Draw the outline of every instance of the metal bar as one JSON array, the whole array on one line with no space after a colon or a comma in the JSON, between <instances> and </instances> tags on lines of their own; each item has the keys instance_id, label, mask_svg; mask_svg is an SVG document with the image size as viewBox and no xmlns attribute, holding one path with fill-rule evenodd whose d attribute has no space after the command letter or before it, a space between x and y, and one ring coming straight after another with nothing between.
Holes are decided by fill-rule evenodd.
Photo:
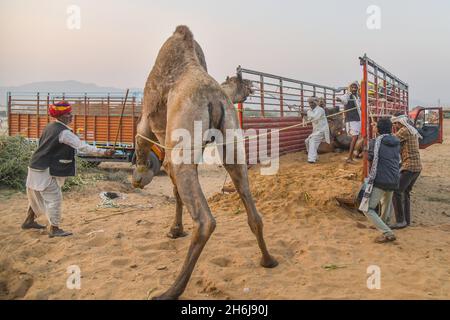
<instances>
[{"instance_id":1,"label":"metal bar","mask_svg":"<svg viewBox=\"0 0 450 320\"><path fill-rule=\"evenodd\" d=\"M375 97L376 103L376 114L379 115L380 113L379 99L378 86L378 70L379 69L375 68L374 82ZM372 131L371 134L372 136Z\"/></svg>"},{"instance_id":2,"label":"metal bar","mask_svg":"<svg viewBox=\"0 0 450 320\"><path fill-rule=\"evenodd\" d=\"M322 88L326 88L331 90L335 90L334 88L317 84L312 83L293 79L274 75L272 74L261 72L256 71L248 69L240 68L241 72L244 73L255 75L261 75L268 78L272 78L285 81L290 82L307 85L312 86L317 86Z\"/></svg>"},{"instance_id":3,"label":"metal bar","mask_svg":"<svg viewBox=\"0 0 450 320\"><path fill-rule=\"evenodd\" d=\"M397 88L396 83L394 80L393 87L393 102L394 108L398 108L397 95Z\"/></svg>"},{"instance_id":4,"label":"metal bar","mask_svg":"<svg viewBox=\"0 0 450 320\"><path fill-rule=\"evenodd\" d=\"M84 100L84 140L87 141L87 104L88 102L87 93L85 93Z\"/></svg>"},{"instance_id":5,"label":"metal bar","mask_svg":"<svg viewBox=\"0 0 450 320\"><path fill-rule=\"evenodd\" d=\"M107 103L107 140L109 143L110 139L110 95L108 92Z\"/></svg>"},{"instance_id":6,"label":"metal bar","mask_svg":"<svg viewBox=\"0 0 450 320\"><path fill-rule=\"evenodd\" d=\"M47 115L47 125L50 121L49 116L49 110L48 112L50 105L50 93L47 93L47 113L46 111Z\"/></svg>"},{"instance_id":7,"label":"metal bar","mask_svg":"<svg viewBox=\"0 0 450 320\"><path fill-rule=\"evenodd\" d=\"M119 121L120 131L119 130L120 134L120 142L121 142L125 141L123 139L123 128L122 124L124 111L126 107L127 101L126 99L124 102L124 106L121 117L120 117Z\"/></svg>"},{"instance_id":8,"label":"metal bar","mask_svg":"<svg viewBox=\"0 0 450 320\"><path fill-rule=\"evenodd\" d=\"M30 137L30 124L31 126L30 121L30 114L27 114L27 119L26 117L27 121L27 137Z\"/></svg>"},{"instance_id":9,"label":"metal bar","mask_svg":"<svg viewBox=\"0 0 450 320\"><path fill-rule=\"evenodd\" d=\"M301 111L303 114L304 110L304 97L303 84L300 84L301 88ZM303 120L303 115L302 118Z\"/></svg>"},{"instance_id":10,"label":"metal bar","mask_svg":"<svg viewBox=\"0 0 450 320\"><path fill-rule=\"evenodd\" d=\"M117 142L118 136L119 138L119 133L121 133L121 127L124 111L127 101L129 93L129 89L127 89L123 105L119 121L118 130L116 134L115 140L114 142L113 149L115 149Z\"/></svg>"},{"instance_id":11,"label":"metal bar","mask_svg":"<svg viewBox=\"0 0 450 320\"><path fill-rule=\"evenodd\" d=\"M12 135L11 134L11 125L12 127L11 118L11 92L8 92L7 95L7 108L8 126L8 136Z\"/></svg>"},{"instance_id":12,"label":"metal bar","mask_svg":"<svg viewBox=\"0 0 450 320\"><path fill-rule=\"evenodd\" d=\"M21 114L18 114L18 133L20 134L22 130L21 129Z\"/></svg>"},{"instance_id":13,"label":"metal bar","mask_svg":"<svg viewBox=\"0 0 450 320\"><path fill-rule=\"evenodd\" d=\"M364 144L365 150L367 150L368 142L368 132L367 128L368 124L367 95L367 61L363 61L363 82L361 88L361 99L362 97L361 106L361 115L362 121L361 125L362 131L362 136L364 140ZM363 178L367 177L368 173L368 156L367 152L363 152Z\"/></svg>"},{"instance_id":14,"label":"metal bar","mask_svg":"<svg viewBox=\"0 0 450 320\"><path fill-rule=\"evenodd\" d=\"M409 90L407 90L406 93L406 102L405 113L408 113L409 111Z\"/></svg>"},{"instance_id":15,"label":"metal bar","mask_svg":"<svg viewBox=\"0 0 450 320\"><path fill-rule=\"evenodd\" d=\"M386 73L384 73L383 80L384 84L383 82L384 90L384 99L385 99L384 103L384 107L387 111L388 106L387 101L388 103L388 99L387 84Z\"/></svg>"},{"instance_id":16,"label":"metal bar","mask_svg":"<svg viewBox=\"0 0 450 320\"><path fill-rule=\"evenodd\" d=\"M97 118L98 118L97 114L95 114L93 115L94 119L94 132L93 141L97 141Z\"/></svg>"},{"instance_id":17,"label":"metal bar","mask_svg":"<svg viewBox=\"0 0 450 320\"><path fill-rule=\"evenodd\" d=\"M132 115L131 113L132 121L132 131L133 147L135 146L136 127L135 120L135 115L134 117L135 110L136 98L137 97L133 96L132 103Z\"/></svg>"},{"instance_id":18,"label":"metal bar","mask_svg":"<svg viewBox=\"0 0 450 320\"><path fill-rule=\"evenodd\" d=\"M260 76L260 87L261 105L261 116L264 117L265 115L265 113L264 108L265 110L264 101L265 97L264 96L264 78L261 74Z\"/></svg>"},{"instance_id":19,"label":"metal bar","mask_svg":"<svg viewBox=\"0 0 450 320\"><path fill-rule=\"evenodd\" d=\"M280 79L280 116L282 117L284 116L283 93L283 81L284 80Z\"/></svg>"},{"instance_id":20,"label":"metal bar","mask_svg":"<svg viewBox=\"0 0 450 320\"><path fill-rule=\"evenodd\" d=\"M37 96L37 102L36 119L36 134L38 139L40 135L39 131L40 131L39 119L40 105L40 95L38 91Z\"/></svg>"}]
</instances>

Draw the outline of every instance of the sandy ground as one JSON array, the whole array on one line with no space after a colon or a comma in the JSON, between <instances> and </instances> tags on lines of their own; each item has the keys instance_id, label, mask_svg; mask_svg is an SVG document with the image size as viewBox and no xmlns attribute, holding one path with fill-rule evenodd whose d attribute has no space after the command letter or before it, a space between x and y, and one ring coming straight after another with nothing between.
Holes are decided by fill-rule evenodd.
<instances>
[{"instance_id":1,"label":"sandy ground","mask_svg":"<svg viewBox=\"0 0 450 320\"><path fill-rule=\"evenodd\" d=\"M450 299L450 293L450 175L450 121L446 120L445 143L422 151L424 170L413 192L413 224L409 229L397 231L397 243L380 245L373 242L377 234L362 215L347 211L337 206L334 196L354 193L359 188L360 166L344 164L343 154L323 155L317 165L307 165L304 153L290 154L282 158L279 174L274 176L261 176L257 167L250 169L251 187L259 210L264 217L265 237L271 252L280 263L276 269L264 269L258 265L260 256L256 241L247 224L245 211L236 194L220 194L225 175L221 167L201 167L200 172L201 182L217 221L217 227L201 256L182 299ZM63 227L74 232L74 236L62 239L49 239L44 232L19 230L27 207L26 195L0 192L0 299L146 299L166 289L176 277L188 248L190 237L172 240L165 236L172 222L175 205L169 178L162 174L143 190L133 190L128 186L112 182L102 182L79 191L65 194ZM120 191L126 198L116 202L122 207L95 209L100 202L99 191ZM81 271L81 290L67 289L67 267L77 264ZM381 267L381 290L369 290L366 283L369 276L367 268L372 265ZM192 225L189 215L185 213L185 228L191 235ZM123 169L132 172L127 164Z\"/></svg>"}]
</instances>

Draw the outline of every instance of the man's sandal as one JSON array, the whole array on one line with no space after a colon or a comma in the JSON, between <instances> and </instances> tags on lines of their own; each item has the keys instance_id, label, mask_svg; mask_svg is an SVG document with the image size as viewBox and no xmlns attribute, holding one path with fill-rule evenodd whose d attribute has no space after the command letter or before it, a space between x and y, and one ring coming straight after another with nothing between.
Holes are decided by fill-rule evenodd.
<instances>
[{"instance_id":1,"label":"man's sandal","mask_svg":"<svg viewBox=\"0 0 450 320\"><path fill-rule=\"evenodd\" d=\"M375 240L376 243L383 243L392 242L396 240L396 239L395 235L382 235L378 237Z\"/></svg>"},{"instance_id":2,"label":"man's sandal","mask_svg":"<svg viewBox=\"0 0 450 320\"><path fill-rule=\"evenodd\" d=\"M57 229L56 231L50 232L49 231L49 235L48 233L49 238L58 237L65 237L73 235L73 233L65 231L61 229Z\"/></svg>"},{"instance_id":3,"label":"man's sandal","mask_svg":"<svg viewBox=\"0 0 450 320\"><path fill-rule=\"evenodd\" d=\"M34 222L24 223L23 223L21 227L23 230L34 229L45 229L46 227L46 226L38 224L39 223L32 221Z\"/></svg>"}]
</instances>

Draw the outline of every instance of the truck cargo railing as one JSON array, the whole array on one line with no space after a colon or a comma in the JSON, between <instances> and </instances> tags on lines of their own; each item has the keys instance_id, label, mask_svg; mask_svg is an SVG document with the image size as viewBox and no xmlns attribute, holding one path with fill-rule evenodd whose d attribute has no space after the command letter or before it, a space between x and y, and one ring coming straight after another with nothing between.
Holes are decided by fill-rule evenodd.
<instances>
[{"instance_id":1,"label":"truck cargo railing","mask_svg":"<svg viewBox=\"0 0 450 320\"><path fill-rule=\"evenodd\" d=\"M309 109L307 102L309 98L313 96L324 99L327 108L332 108L338 105L336 98L346 93L346 88L337 88L275 75L263 72L243 68L239 66L236 71L245 79L252 81L254 90L253 94L250 95L245 102L238 105L238 113L240 124L243 129L255 129L257 132L262 129L279 129L304 122L301 112ZM283 154L303 150L305 149L305 140L312 130L311 125L293 128L279 133L279 155ZM248 140L246 142L247 158L255 162L256 154L249 154ZM270 134L267 139L270 141Z\"/></svg>"},{"instance_id":2,"label":"truck cargo railing","mask_svg":"<svg viewBox=\"0 0 450 320\"><path fill-rule=\"evenodd\" d=\"M8 92L7 97L8 135L21 135L31 139L38 139L46 125L52 120L48 113L48 108L51 103L64 99L71 103L74 117L72 127L75 133L82 139L94 145L107 147L112 146L115 136L119 130L118 144L117 148L133 149L137 122L141 113L141 93L137 92L131 93L124 108L124 114L121 121L121 113L125 97L124 93L44 93L40 92L36 93ZM120 120L122 124L119 129Z\"/></svg>"},{"instance_id":3,"label":"truck cargo railing","mask_svg":"<svg viewBox=\"0 0 450 320\"><path fill-rule=\"evenodd\" d=\"M371 123L381 117L390 116L398 114L408 114L409 110L409 87L407 83L401 80L396 76L375 62L366 55L359 58L362 69L361 103L361 115L362 135L365 147L367 148L369 139L374 138ZM364 152L364 176L368 176L368 163L367 154Z\"/></svg>"}]
</instances>

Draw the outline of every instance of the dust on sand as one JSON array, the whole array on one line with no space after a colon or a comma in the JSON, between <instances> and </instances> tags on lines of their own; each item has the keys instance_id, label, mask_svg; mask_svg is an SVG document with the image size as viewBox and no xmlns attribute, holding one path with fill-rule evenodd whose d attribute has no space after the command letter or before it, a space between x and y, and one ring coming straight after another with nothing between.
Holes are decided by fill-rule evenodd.
<instances>
[{"instance_id":1,"label":"dust on sand","mask_svg":"<svg viewBox=\"0 0 450 320\"><path fill-rule=\"evenodd\" d=\"M181 298L192 299L450 299L450 257L448 250L450 243L450 136L447 132L445 143L422 151L424 170L413 191L413 225L407 229L397 231L398 242L391 244L378 245L372 241L377 235L362 215L349 212L337 206L333 197L344 194L352 194L358 190L360 178L360 166L344 164L343 155L323 155L317 165L309 165L303 152L282 157L279 174L274 176L261 176L257 167L250 169L251 188L258 208L264 218L266 240L270 250L280 263L276 269L265 269L259 266L260 255L255 239L248 226L245 211L236 194L220 194L225 174L221 167L201 167L200 174L201 182L217 221L217 227L199 260L185 292ZM63 227L75 233L73 237L53 240L38 231L20 231L20 224L24 218L27 206L26 195L2 193L0 204L0 299L145 299L168 288L179 272L188 248L190 237L172 240L165 237L174 216L175 203L168 176L159 176L141 192L115 182L100 182L95 186L65 195ZM121 192L126 198L117 202L122 208L95 208L101 202L98 193L104 190ZM72 265L80 266L81 273L81 290L69 290L66 285L68 277L67 268ZM381 267L381 290L367 289L367 268L372 265ZM192 234L192 224L189 215L184 213L185 229ZM450 127L448 119L445 126Z\"/></svg>"}]
</instances>

